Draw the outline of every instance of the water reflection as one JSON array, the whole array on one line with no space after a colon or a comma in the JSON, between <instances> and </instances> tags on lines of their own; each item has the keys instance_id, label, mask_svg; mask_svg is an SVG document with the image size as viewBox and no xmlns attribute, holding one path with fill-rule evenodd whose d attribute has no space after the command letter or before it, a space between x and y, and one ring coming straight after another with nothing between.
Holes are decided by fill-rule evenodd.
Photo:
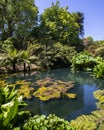
<instances>
[{"instance_id":1,"label":"water reflection","mask_svg":"<svg viewBox=\"0 0 104 130\"><path fill-rule=\"evenodd\" d=\"M51 113L56 115L62 118L69 120L73 119L82 114L89 114L91 111L96 110L96 106L95 103L96 101L94 97L93 96L93 91L97 90L98 89L104 89L104 80L98 79L95 78L84 72L72 72L68 69L56 69L45 72L39 73L32 73L29 75L18 75L13 76L10 78L11 82L15 82L17 80L21 80L25 79L28 81L30 81L34 84L36 80L41 79L48 77L58 80L66 81L72 81L72 80L76 82L75 87L72 89L68 91L77 94L77 99L70 99L64 98L60 99L56 99L45 102L43 102L36 98L35 97L31 100L27 101L28 105L29 104L25 109L29 110L34 114L43 114L47 115ZM36 90L36 85L35 88Z\"/></svg>"}]
</instances>

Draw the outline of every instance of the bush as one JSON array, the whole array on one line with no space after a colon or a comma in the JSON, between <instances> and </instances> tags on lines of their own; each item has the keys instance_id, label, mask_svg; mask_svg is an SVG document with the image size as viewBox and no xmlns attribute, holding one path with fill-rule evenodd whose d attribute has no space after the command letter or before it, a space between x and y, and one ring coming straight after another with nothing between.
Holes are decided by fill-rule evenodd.
<instances>
[{"instance_id":1,"label":"bush","mask_svg":"<svg viewBox=\"0 0 104 130\"><path fill-rule=\"evenodd\" d=\"M72 130L72 129L68 121L65 121L65 120L58 117L54 115L50 114L50 115L46 117L45 115L40 115L42 116L37 115L33 117L29 117L31 118L24 124L23 129L24 130Z\"/></svg>"},{"instance_id":2,"label":"bush","mask_svg":"<svg viewBox=\"0 0 104 130\"><path fill-rule=\"evenodd\" d=\"M93 72L94 76L96 76L98 78L104 78L104 61L102 62L101 62L97 65L94 67Z\"/></svg>"},{"instance_id":3,"label":"bush","mask_svg":"<svg viewBox=\"0 0 104 130\"><path fill-rule=\"evenodd\" d=\"M65 67L67 64L68 68L71 63L71 60L74 54L75 56L76 52L74 48L75 47L73 47L66 45L61 44L63 43L55 42L57 43L51 42L53 43L44 44L36 43L32 44L28 47L28 51L32 53L34 56L35 54L38 60L36 63L38 65L42 68L48 69L51 68L56 67L54 68L61 67Z\"/></svg>"},{"instance_id":4,"label":"bush","mask_svg":"<svg viewBox=\"0 0 104 130\"><path fill-rule=\"evenodd\" d=\"M73 57L71 61L72 63L72 67L71 65L72 69L73 70L88 70L88 69L92 70L93 68L97 63L94 57L89 54L85 52L81 52L81 53L76 54L78 55L73 56Z\"/></svg>"}]
</instances>

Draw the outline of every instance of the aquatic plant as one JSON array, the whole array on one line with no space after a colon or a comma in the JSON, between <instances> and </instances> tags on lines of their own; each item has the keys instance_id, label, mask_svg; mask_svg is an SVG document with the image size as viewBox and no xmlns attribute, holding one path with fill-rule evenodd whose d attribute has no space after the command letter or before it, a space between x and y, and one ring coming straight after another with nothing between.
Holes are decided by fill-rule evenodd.
<instances>
[{"instance_id":1,"label":"aquatic plant","mask_svg":"<svg viewBox=\"0 0 104 130\"><path fill-rule=\"evenodd\" d=\"M74 87L74 82L69 81L71 82L65 82L58 80L53 80L49 78L45 78L47 79L37 81L36 83L39 85L46 85L46 87L44 86L40 86L40 88L36 91L34 92L34 96L39 98L40 100L45 101L50 100L48 99L59 98L61 97L63 93L67 92L67 90L72 89L70 88Z\"/></svg>"},{"instance_id":2,"label":"aquatic plant","mask_svg":"<svg viewBox=\"0 0 104 130\"><path fill-rule=\"evenodd\" d=\"M52 84L53 84L54 80L48 77L47 77L43 80L44 79L40 80L37 80L36 83L37 85L42 86L48 86Z\"/></svg>"},{"instance_id":3,"label":"aquatic plant","mask_svg":"<svg viewBox=\"0 0 104 130\"><path fill-rule=\"evenodd\" d=\"M29 87L31 86L21 85L19 89L18 90L19 94L24 96L23 97L23 98L30 99L32 98L32 93L34 89L35 88Z\"/></svg>"},{"instance_id":4,"label":"aquatic plant","mask_svg":"<svg viewBox=\"0 0 104 130\"><path fill-rule=\"evenodd\" d=\"M77 95L73 93L64 93L64 96L69 97L67 98L75 99Z\"/></svg>"},{"instance_id":5,"label":"aquatic plant","mask_svg":"<svg viewBox=\"0 0 104 130\"><path fill-rule=\"evenodd\" d=\"M32 82L28 82L25 80L18 80L18 82L17 80L15 84L18 85L30 85L31 83Z\"/></svg>"}]
</instances>

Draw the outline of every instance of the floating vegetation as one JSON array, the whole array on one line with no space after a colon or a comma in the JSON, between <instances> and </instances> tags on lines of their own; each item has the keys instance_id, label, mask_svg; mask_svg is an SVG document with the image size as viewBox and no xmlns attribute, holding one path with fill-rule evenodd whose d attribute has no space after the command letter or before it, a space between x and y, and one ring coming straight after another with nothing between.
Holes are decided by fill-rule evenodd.
<instances>
[{"instance_id":1,"label":"floating vegetation","mask_svg":"<svg viewBox=\"0 0 104 130\"><path fill-rule=\"evenodd\" d=\"M32 98L32 93L34 90L34 88L24 85L22 85L18 90L20 95L23 95L23 98L30 99Z\"/></svg>"},{"instance_id":2,"label":"floating vegetation","mask_svg":"<svg viewBox=\"0 0 104 130\"><path fill-rule=\"evenodd\" d=\"M18 85L30 85L31 83L32 82L28 82L24 80L18 80L18 82L17 80L15 84Z\"/></svg>"},{"instance_id":3,"label":"floating vegetation","mask_svg":"<svg viewBox=\"0 0 104 130\"><path fill-rule=\"evenodd\" d=\"M64 95L69 98L74 99L75 99L77 95L73 93L65 93Z\"/></svg>"},{"instance_id":4,"label":"floating vegetation","mask_svg":"<svg viewBox=\"0 0 104 130\"><path fill-rule=\"evenodd\" d=\"M72 81L68 82L64 82L59 80L55 80L48 78L47 78L43 80L38 80L36 83L41 86L40 87L37 91L34 92L34 96L39 98L40 100L44 101L48 101L49 99L58 98L59 98L66 92L70 89L74 87L74 82ZM76 97L75 94L70 94L71 99L72 98Z\"/></svg>"},{"instance_id":5,"label":"floating vegetation","mask_svg":"<svg viewBox=\"0 0 104 130\"><path fill-rule=\"evenodd\" d=\"M42 79L43 80L38 80L36 83L37 85L42 86L48 86L53 84L54 80L48 77L47 76L44 80Z\"/></svg>"}]
</instances>

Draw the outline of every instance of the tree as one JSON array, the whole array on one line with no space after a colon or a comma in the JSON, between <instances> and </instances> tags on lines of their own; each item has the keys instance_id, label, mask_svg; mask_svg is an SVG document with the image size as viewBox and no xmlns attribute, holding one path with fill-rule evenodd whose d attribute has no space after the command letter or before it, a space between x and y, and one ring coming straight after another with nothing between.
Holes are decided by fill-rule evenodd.
<instances>
[{"instance_id":1,"label":"tree","mask_svg":"<svg viewBox=\"0 0 104 130\"><path fill-rule=\"evenodd\" d=\"M85 45L89 45L94 44L94 41L92 37L91 36L87 36L89 37L83 38L83 44Z\"/></svg>"},{"instance_id":2,"label":"tree","mask_svg":"<svg viewBox=\"0 0 104 130\"><path fill-rule=\"evenodd\" d=\"M76 20L74 18L68 11L68 7L65 8L61 7L60 6L58 0L55 5L53 2L51 7L46 9L43 13L40 18L41 19L40 23L41 37L43 37L57 41L65 43L69 43L71 44L75 42L75 39L78 39L79 27L78 23L74 21Z\"/></svg>"},{"instance_id":3,"label":"tree","mask_svg":"<svg viewBox=\"0 0 104 130\"><path fill-rule=\"evenodd\" d=\"M37 22L37 18L38 10L34 3L34 0L0 0L0 27L1 39L3 40L9 38L7 37L15 36L19 38L23 38L28 36L31 30L35 25L36 27Z\"/></svg>"},{"instance_id":4,"label":"tree","mask_svg":"<svg viewBox=\"0 0 104 130\"><path fill-rule=\"evenodd\" d=\"M30 73L30 66L31 62L33 62L38 58L34 55L31 55L33 54L28 51L29 50L24 50L23 52L22 50L21 60L19 60L23 63L24 67L24 72L26 72L26 65L27 63L28 67Z\"/></svg>"},{"instance_id":5,"label":"tree","mask_svg":"<svg viewBox=\"0 0 104 130\"><path fill-rule=\"evenodd\" d=\"M83 27L84 19L84 14L80 12L75 12L77 13L72 13L73 16L75 20L75 22L77 22L79 26L79 36L83 37L84 35L84 25Z\"/></svg>"}]
</instances>

